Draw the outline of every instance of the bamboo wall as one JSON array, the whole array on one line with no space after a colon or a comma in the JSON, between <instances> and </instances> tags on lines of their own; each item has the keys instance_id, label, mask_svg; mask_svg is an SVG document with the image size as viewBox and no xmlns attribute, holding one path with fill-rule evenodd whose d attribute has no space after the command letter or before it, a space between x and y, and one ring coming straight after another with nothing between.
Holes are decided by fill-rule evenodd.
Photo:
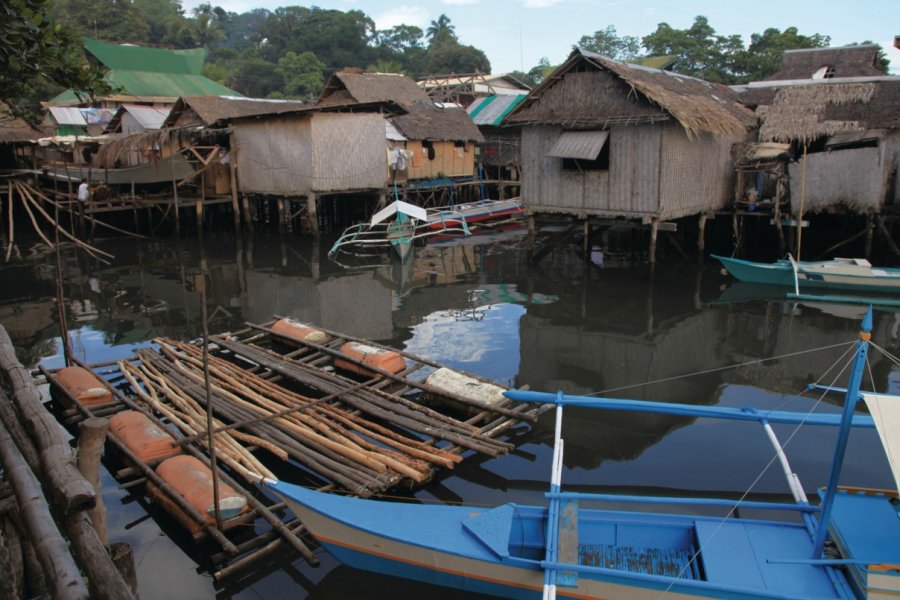
<instances>
[{"instance_id":1,"label":"bamboo wall","mask_svg":"<svg viewBox=\"0 0 900 600\"><path fill-rule=\"evenodd\" d=\"M525 127L522 132L522 190L523 202L528 209L543 212L571 214L582 216L595 215L638 217L655 215L658 211L659 193L659 167L661 136L660 127L652 125L612 126L607 142L610 146L610 167L608 171L592 171L562 170L563 159L547 156L562 131L561 127L551 126Z\"/></svg>"},{"instance_id":2,"label":"bamboo wall","mask_svg":"<svg viewBox=\"0 0 900 600\"><path fill-rule=\"evenodd\" d=\"M233 124L232 142L237 148L238 183L240 192L290 196L306 196L312 193L334 192L384 188L387 183L387 173L383 118L378 114L350 113L330 114L319 113L311 115L274 116L262 119L238 121Z\"/></svg>"},{"instance_id":3,"label":"bamboo wall","mask_svg":"<svg viewBox=\"0 0 900 600\"><path fill-rule=\"evenodd\" d=\"M683 128L675 122L662 124L662 152L660 176L660 218L666 220L715 211L730 205L733 194L734 169L731 152L733 144L744 141L746 136L720 134L716 136L706 134L693 139L688 138Z\"/></svg>"},{"instance_id":4,"label":"bamboo wall","mask_svg":"<svg viewBox=\"0 0 900 600\"><path fill-rule=\"evenodd\" d=\"M801 195L803 198L803 212L817 212L841 204L856 212L880 211L885 195L886 165L883 147L867 147L863 148L844 149L808 154L804 177L803 159L789 165L791 204L792 211L796 214L800 213Z\"/></svg>"},{"instance_id":5,"label":"bamboo wall","mask_svg":"<svg viewBox=\"0 0 900 600\"><path fill-rule=\"evenodd\" d=\"M407 170L406 180L428 180L449 177L466 177L475 175L475 160L474 143L466 142L464 147L456 147L453 141L436 141L432 142L436 157L432 161L428 157L428 152L421 141L411 140L405 143L405 148L412 153L412 160Z\"/></svg>"}]
</instances>

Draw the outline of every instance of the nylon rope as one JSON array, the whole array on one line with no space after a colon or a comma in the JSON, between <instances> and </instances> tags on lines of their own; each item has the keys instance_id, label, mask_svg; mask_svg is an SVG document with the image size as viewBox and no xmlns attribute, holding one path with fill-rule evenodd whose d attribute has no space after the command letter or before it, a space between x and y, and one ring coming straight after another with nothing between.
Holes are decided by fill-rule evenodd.
<instances>
[{"instance_id":1,"label":"nylon rope","mask_svg":"<svg viewBox=\"0 0 900 600\"><path fill-rule=\"evenodd\" d=\"M749 487L741 496L734 505L720 521L709 537L711 541L726 523L730 520L753 489L771 467L778 459L778 453L776 450L772 457L756 477ZM674 585L697 560L703 549L702 544L693 553L690 560L682 567L678 574L660 594L660 599L668 593ZM853 341L853 345L838 358L819 378L815 383L817 384L851 352L857 342ZM787 447L806 422L805 417L793 430L785 442L781 446L782 450ZM806 413L806 417L811 416L822 402L829 390L824 390L814 404ZM836 375L828 387L832 387L847 369L852 360L851 356L845 363L843 367ZM841 346L847 343L834 345Z\"/></svg>"}]
</instances>

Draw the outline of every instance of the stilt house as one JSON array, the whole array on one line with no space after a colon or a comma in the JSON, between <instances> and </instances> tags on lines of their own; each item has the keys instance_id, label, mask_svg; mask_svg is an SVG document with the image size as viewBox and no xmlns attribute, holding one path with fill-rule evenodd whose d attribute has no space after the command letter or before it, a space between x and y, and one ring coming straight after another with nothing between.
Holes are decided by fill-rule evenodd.
<instances>
[{"instance_id":1,"label":"stilt house","mask_svg":"<svg viewBox=\"0 0 900 600\"><path fill-rule=\"evenodd\" d=\"M763 143L787 144L791 152L782 157L786 180L783 186L789 194L790 210L795 213L848 210L855 213L875 214L900 204L898 171L900 167L900 79L882 74L876 67L878 45L785 51L780 70L768 80L735 87L743 103L755 108L760 119L759 141Z\"/></svg>"},{"instance_id":2,"label":"stilt house","mask_svg":"<svg viewBox=\"0 0 900 600\"><path fill-rule=\"evenodd\" d=\"M756 121L754 114L739 103L736 95L729 88L672 72L622 63L584 50L575 50L570 57L505 118L504 124L522 125L522 198L528 214L549 213L570 215L580 219L625 218L653 224L654 233L659 222L695 215L706 215L726 206L731 200L733 171L731 154L733 143L744 141Z\"/></svg>"},{"instance_id":3,"label":"stilt house","mask_svg":"<svg viewBox=\"0 0 900 600\"><path fill-rule=\"evenodd\" d=\"M381 143L389 149L406 151L391 153L392 166L398 181L427 180L475 176L475 144L483 141L483 136L464 110L455 105L436 104L414 80L400 74L366 73L356 70L344 70L334 74L328 82L317 104L323 108L348 102L367 103L391 101L403 108L404 114L388 117Z\"/></svg>"}]
</instances>

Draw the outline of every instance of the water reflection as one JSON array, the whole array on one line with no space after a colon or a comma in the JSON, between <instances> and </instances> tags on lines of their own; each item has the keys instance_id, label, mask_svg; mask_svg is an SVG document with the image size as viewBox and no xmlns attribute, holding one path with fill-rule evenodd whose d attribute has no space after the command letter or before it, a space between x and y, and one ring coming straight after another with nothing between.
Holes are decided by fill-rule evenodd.
<instances>
[{"instance_id":1,"label":"water reflection","mask_svg":"<svg viewBox=\"0 0 900 600\"><path fill-rule=\"evenodd\" d=\"M123 357L158 335L191 340L201 333L198 277L206 276L211 331L227 331L281 314L399 347L516 386L700 404L810 410L819 398L799 394L840 356L843 348L797 355L780 362L763 359L855 339L857 317L837 307L824 308L735 293L718 304L727 281L715 269L690 262L659 263L651 280L647 271L607 256L603 267L584 268L575 252L556 251L532 267L519 247L523 233L513 231L477 239L417 247L413 260L393 263L387 256L326 258L329 240L259 235L242 240L213 235L203 240L105 241L101 247L117 256L112 267L64 252L65 291L75 353L91 362ZM653 415L569 410L564 426L566 445L564 483L573 489L615 491L668 491L710 490L726 494L743 493L772 457L757 426ZM356 572L328 561L316 571L295 560L262 564L221 586L197 571L213 549L186 542L174 527L144 519L146 508L106 478L112 537L134 543L143 598L170 596L376 598L385 590L450 599L458 593ZM551 421L549 417L531 427L521 426L509 433L518 449L501 459L471 458L415 494L418 499L493 505L508 501L541 503L550 461ZM0 316L26 362L60 363L52 267L36 260L0 267ZM824 480L835 431L805 429L791 439L792 465L809 490ZM872 431L852 435L846 484L886 487L891 483L881 470L886 464ZM874 341L896 350L898 322L895 313L877 311ZM876 356L871 365L877 389L899 378L887 361ZM768 471L758 482L754 494L783 494L781 473ZM793 432L782 426L778 434L786 440ZM827 403L816 410L837 410Z\"/></svg>"}]
</instances>

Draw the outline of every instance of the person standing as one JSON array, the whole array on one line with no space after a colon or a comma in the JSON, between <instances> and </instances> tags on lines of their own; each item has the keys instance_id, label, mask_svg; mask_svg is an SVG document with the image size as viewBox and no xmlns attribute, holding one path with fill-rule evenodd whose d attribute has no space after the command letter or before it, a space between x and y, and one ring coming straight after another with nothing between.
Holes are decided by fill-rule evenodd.
<instances>
[{"instance_id":1,"label":"person standing","mask_svg":"<svg viewBox=\"0 0 900 600\"><path fill-rule=\"evenodd\" d=\"M77 198L79 202L83 204L87 202L90 198L91 194L90 188L86 178L82 178L77 192Z\"/></svg>"}]
</instances>

